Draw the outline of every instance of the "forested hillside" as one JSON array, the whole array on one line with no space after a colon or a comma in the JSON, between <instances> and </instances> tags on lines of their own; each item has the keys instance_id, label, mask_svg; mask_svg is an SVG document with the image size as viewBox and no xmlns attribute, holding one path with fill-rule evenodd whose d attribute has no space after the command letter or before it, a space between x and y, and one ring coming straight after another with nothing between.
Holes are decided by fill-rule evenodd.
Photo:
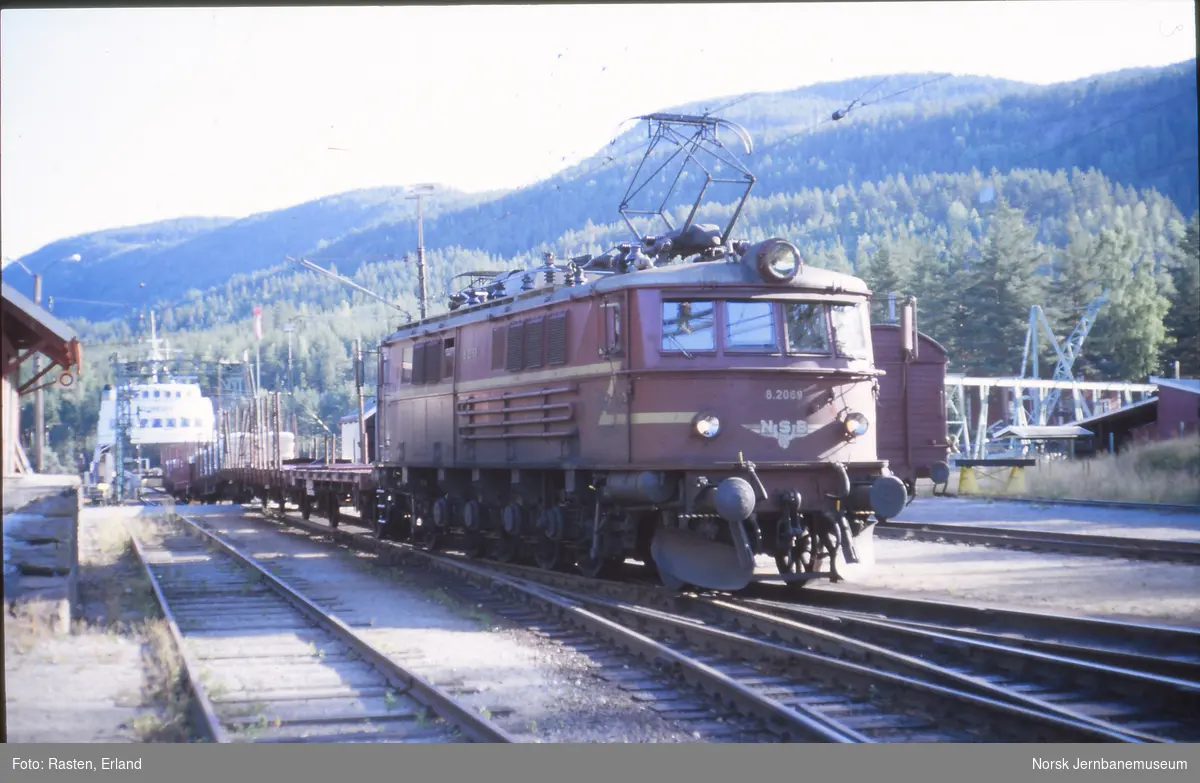
<instances>
[{"instance_id":1,"label":"forested hillside","mask_svg":"<svg viewBox=\"0 0 1200 783\"><path fill-rule=\"evenodd\" d=\"M880 182L892 177L1031 169L1050 171L1095 168L1123 187L1155 188L1188 215L1199 205L1195 60L1171 67L1114 73L1072 83L1040 87L993 79L932 74L893 76L811 86L788 92L735 96L670 109L683 112L712 111L746 126L755 140L754 154L743 157L758 179L754 194L764 197ZM415 206L399 187L357 191L219 225L168 246L150 241L156 225L123 231L132 237L145 232L146 238L112 249L94 246L92 235L57 242L23 259L31 269L76 252L84 256L81 264L57 264L51 283L59 296L142 305L175 302L190 290L220 285L232 275L275 267L288 255L305 257L352 271L365 262L404 257L416 245ZM644 125L631 126L595 156L549 179L513 193L465 195L447 190L426 202L426 245L435 250L462 246L509 258L593 222L611 221L646 142ZM59 313L96 319L115 316L118 309L61 301ZM843 245L854 245L856 228L851 224L842 235ZM834 110L853 107L838 123L829 119Z\"/></svg>"},{"instance_id":2,"label":"forested hillside","mask_svg":"<svg viewBox=\"0 0 1200 783\"><path fill-rule=\"evenodd\" d=\"M678 110L695 111L732 104L718 113L744 124L756 140L754 153L740 156L758 179L734 234L753 239L774 235L795 240L810 264L860 274L878 291L917 294L922 328L949 348L953 370L992 375L1016 374L1030 305L1042 305L1061 335L1070 331L1082 307L1102 292L1109 297L1075 371L1089 378L1144 379L1180 360L1184 374L1200 374L1200 257L1197 250L1196 98L1194 61L1172 68L1125 73L1046 88L982 79L904 76L813 87L782 94L730 97ZM282 260L285 253L302 254L415 312L416 264L401 260L417 243L408 202L396 188L336 197L247 221L224 222L164 250L133 250L180 283L155 309L175 348L201 358L238 358L254 349L251 308L263 305L262 377L266 388L295 389L293 400L305 433L319 432L350 410L349 345L357 337L372 345L398 323L399 312ZM616 210L647 139L642 127L625 134L594 158L530 188L496 197L436 198L424 221L432 307L441 310L453 276L467 270L520 268L537 263L546 249L562 257L603 251L631 236ZM52 445L61 459L88 450L111 345L129 339L132 323L129 317L95 323L77 322L90 344L86 381L47 400ZM193 284L192 266L166 260L200 256L243 270L212 285ZM731 196L701 209L702 221L723 222L733 208ZM290 378L284 323L294 323ZM843 121L828 116L861 96ZM328 223L327 213L339 203L341 224ZM50 258L77 251L59 242Z\"/></svg>"}]
</instances>

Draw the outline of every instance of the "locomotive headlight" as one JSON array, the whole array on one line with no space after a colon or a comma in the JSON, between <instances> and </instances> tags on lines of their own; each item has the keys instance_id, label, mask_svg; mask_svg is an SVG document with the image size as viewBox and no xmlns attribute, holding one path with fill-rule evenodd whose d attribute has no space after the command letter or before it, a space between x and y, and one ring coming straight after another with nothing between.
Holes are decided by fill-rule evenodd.
<instances>
[{"instance_id":1,"label":"locomotive headlight","mask_svg":"<svg viewBox=\"0 0 1200 783\"><path fill-rule=\"evenodd\" d=\"M847 435L851 437L859 437L863 435L868 431L869 423L866 417L860 413L854 412L847 415L844 421Z\"/></svg>"},{"instance_id":2,"label":"locomotive headlight","mask_svg":"<svg viewBox=\"0 0 1200 783\"><path fill-rule=\"evenodd\" d=\"M758 245L754 251L756 265L760 275L767 281L780 283L787 282L794 278L800 269L801 263L799 251L790 243L781 239L771 239Z\"/></svg>"},{"instance_id":3,"label":"locomotive headlight","mask_svg":"<svg viewBox=\"0 0 1200 783\"><path fill-rule=\"evenodd\" d=\"M708 414L700 414L694 419L693 424L694 431L703 438L710 439L715 437L719 434L720 428L720 423L718 417Z\"/></svg>"}]
</instances>

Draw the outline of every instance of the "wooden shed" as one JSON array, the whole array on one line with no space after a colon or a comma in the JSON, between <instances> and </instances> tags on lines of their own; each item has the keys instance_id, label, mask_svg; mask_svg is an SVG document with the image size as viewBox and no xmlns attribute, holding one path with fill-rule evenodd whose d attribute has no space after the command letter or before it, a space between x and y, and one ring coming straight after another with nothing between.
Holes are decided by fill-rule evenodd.
<instances>
[{"instance_id":1,"label":"wooden shed","mask_svg":"<svg viewBox=\"0 0 1200 783\"><path fill-rule=\"evenodd\" d=\"M1150 382L1158 385L1157 436L1159 440L1164 440L1183 437L1200 433L1200 379L1192 378L1165 378L1151 377Z\"/></svg>"},{"instance_id":2,"label":"wooden shed","mask_svg":"<svg viewBox=\"0 0 1200 783\"><path fill-rule=\"evenodd\" d=\"M3 378L0 396L2 427L3 476L34 472L21 443L20 420L20 397L51 385L69 386L76 380L73 371L81 367L82 355L81 346L74 331L67 325L5 282L2 287L2 322L0 326L0 359L3 363ZM20 377L22 365L37 353L49 360L40 370L22 383Z\"/></svg>"}]
</instances>

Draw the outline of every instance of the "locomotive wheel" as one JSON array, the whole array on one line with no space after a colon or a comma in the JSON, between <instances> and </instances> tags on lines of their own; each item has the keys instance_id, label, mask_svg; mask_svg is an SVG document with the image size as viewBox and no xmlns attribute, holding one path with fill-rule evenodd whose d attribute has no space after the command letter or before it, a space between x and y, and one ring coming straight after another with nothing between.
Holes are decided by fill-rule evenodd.
<instances>
[{"instance_id":1,"label":"locomotive wheel","mask_svg":"<svg viewBox=\"0 0 1200 783\"><path fill-rule=\"evenodd\" d=\"M814 555L814 542L811 535L807 533L802 536L796 538L786 553L775 556L778 573L784 576L801 573L812 573L816 567L816 559ZM803 585L803 581L792 584Z\"/></svg>"},{"instance_id":2,"label":"locomotive wheel","mask_svg":"<svg viewBox=\"0 0 1200 783\"><path fill-rule=\"evenodd\" d=\"M617 562L616 558L606 555L610 550L611 535L603 528L600 533L600 550L602 554L598 557L592 557L591 552L591 534L577 542L577 554L575 560L575 566L582 575L589 578L600 578L610 576Z\"/></svg>"},{"instance_id":3,"label":"locomotive wheel","mask_svg":"<svg viewBox=\"0 0 1200 783\"><path fill-rule=\"evenodd\" d=\"M412 538L415 544L424 551L433 552L437 550L441 542L441 536L436 526L429 520L419 518L414 521Z\"/></svg>"},{"instance_id":4,"label":"locomotive wheel","mask_svg":"<svg viewBox=\"0 0 1200 783\"><path fill-rule=\"evenodd\" d=\"M616 564L613 558L602 557L593 559L589 551L584 550L576 557L576 567L583 576L590 578L606 578L612 574Z\"/></svg>"},{"instance_id":5,"label":"locomotive wheel","mask_svg":"<svg viewBox=\"0 0 1200 783\"><path fill-rule=\"evenodd\" d=\"M550 538L542 531L537 537L534 553L534 558L537 565L546 570L558 570L562 567L564 560L564 548L561 542Z\"/></svg>"},{"instance_id":6,"label":"locomotive wheel","mask_svg":"<svg viewBox=\"0 0 1200 783\"><path fill-rule=\"evenodd\" d=\"M488 541L482 533L477 531L467 531L464 535L464 552L468 557L477 558L483 557L488 550Z\"/></svg>"},{"instance_id":7,"label":"locomotive wheel","mask_svg":"<svg viewBox=\"0 0 1200 783\"><path fill-rule=\"evenodd\" d=\"M496 539L492 542L491 551L491 556L497 561L503 563L507 563L515 561L519 552L520 539L501 530Z\"/></svg>"},{"instance_id":8,"label":"locomotive wheel","mask_svg":"<svg viewBox=\"0 0 1200 783\"><path fill-rule=\"evenodd\" d=\"M635 555L637 559L641 560L644 566L652 575L658 572L657 565L654 560L652 550L652 544L654 533L654 526L644 524L640 526L637 537Z\"/></svg>"}]
</instances>

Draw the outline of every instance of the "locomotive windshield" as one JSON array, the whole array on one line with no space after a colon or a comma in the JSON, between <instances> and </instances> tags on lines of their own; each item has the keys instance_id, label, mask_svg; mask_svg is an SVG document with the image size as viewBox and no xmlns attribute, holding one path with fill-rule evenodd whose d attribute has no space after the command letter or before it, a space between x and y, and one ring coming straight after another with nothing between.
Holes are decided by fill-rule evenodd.
<instances>
[{"instance_id":1,"label":"locomotive windshield","mask_svg":"<svg viewBox=\"0 0 1200 783\"><path fill-rule=\"evenodd\" d=\"M796 355L831 356L835 347L838 358L871 359L866 308L861 304L831 304L820 302L730 300L721 302L722 350L737 352L778 353L781 333L786 340L787 354ZM688 354L692 351L717 351L715 321L717 301L663 301L661 351ZM777 325L782 316L783 330Z\"/></svg>"},{"instance_id":2,"label":"locomotive windshield","mask_svg":"<svg viewBox=\"0 0 1200 783\"><path fill-rule=\"evenodd\" d=\"M833 305L831 309L835 343L839 357L862 359L872 358L867 337L868 331L866 309L861 305Z\"/></svg>"},{"instance_id":3,"label":"locomotive windshield","mask_svg":"<svg viewBox=\"0 0 1200 783\"><path fill-rule=\"evenodd\" d=\"M729 301L725 305L725 348L736 350L775 351L777 347L775 320L775 306L770 302Z\"/></svg>"},{"instance_id":4,"label":"locomotive windshield","mask_svg":"<svg viewBox=\"0 0 1200 783\"><path fill-rule=\"evenodd\" d=\"M830 345L825 305L818 303L790 303L784 303L788 349L790 353L802 353L828 355L830 351Z\"/></svg>"},{"instance_id":5,"label":"locomotive windshield","mask_svg":"<svg viewBox=\"0 0 1200 783\"><path fill-rule=\"evenodd\" d=\"M714 305L713 301L676 301L663 303L663 332L662 349L668 351L708 351L715 350Z\"/></svg>"}]
</instances>

